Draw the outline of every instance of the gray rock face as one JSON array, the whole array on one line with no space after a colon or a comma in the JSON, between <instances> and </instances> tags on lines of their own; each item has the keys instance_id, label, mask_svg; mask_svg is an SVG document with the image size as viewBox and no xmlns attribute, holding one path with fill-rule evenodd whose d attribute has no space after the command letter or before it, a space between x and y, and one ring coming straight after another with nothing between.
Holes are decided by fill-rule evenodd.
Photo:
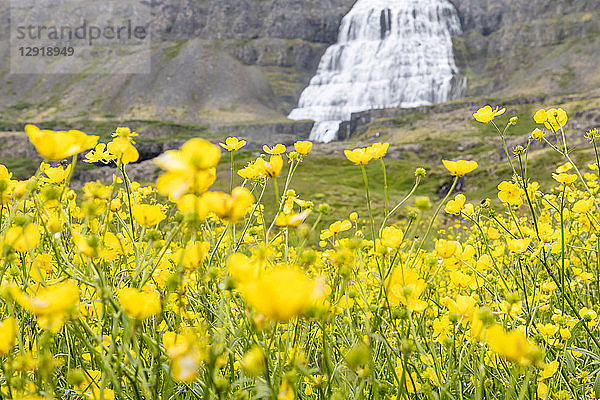
<instances>
[{"instance_id":1,"label":"gray rock face","mask_svg":"<svg viewBox=\"0 0 600 400\"><path fill-rule=\"evenodd\" d=\"M89 65L79 74L61 75L10 75L9 2L0 2L0 107L4 121L35 121L76 118L91 119L108 115L120 120L145 119L196 122L270 120L282 119L296 105L301 92L315 72L320 58L328 45L335 42L341 19L354 4L355 0L140 0L141 5L151 8L152 48L151 73L134 75L105 73L115 62L132 63L137 61L126 56ZM511 95L528 96L535 94L582 91L600 86L600 73L597 67L597 56L600 50L600 0L451 0L458 10L464 34L454 39L456 63L467 78L467 94L495 96ZM106 11L104 2L96 2L99 14Z\"/></svg>"}]
</instances>

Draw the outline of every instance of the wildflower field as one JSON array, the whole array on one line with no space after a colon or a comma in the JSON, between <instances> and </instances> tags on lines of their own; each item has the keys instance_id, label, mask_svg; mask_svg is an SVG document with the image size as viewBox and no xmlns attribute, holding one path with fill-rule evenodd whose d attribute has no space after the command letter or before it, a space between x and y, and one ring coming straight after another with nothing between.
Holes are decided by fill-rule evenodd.
<instances>
[{"instance_id":1,"label":"wildflower field","mask_svg":"<svg viewBox=\"0 0 600 400\"><path fill-rule=\"evenodd\" d=\"M600 342L598 320L600 288L600 228L598 131L568 132L568 114L562 109L539 110L531 117L537 125L525 147L507 148L506 139L519 118L503 116L505 110L484 106L472 115L480 123L494 126L506 154L509 172L482 203L473 204L468 193L454 193L458 179L481 167L476 160L442 160L452 184L445 198L438 201L414 194L427 178L427 171L415 164L413 189L403 198L389 197L385 161L387 142L345 151L346 161L363 180L366 213L351 212L346 218L327 224L330 205L299 196L294 190L294 174L311 154L312 142L297 141L292 151L280 144L263 147L264 154L237 171L234 166L235 155L246 143L233 137L217 145L196 137L154 159L163 172L150 187L128 179L126 166L138 160L135 132L120 126L108 143L98 143L98 137L78 131L48 131L29 124L24 129L44 161L30 180L12 179L11 171L0 164L0 399L280 399L592 399L600 397ZM551 167L555 187L543 191L528 163L529 144L543 140L563 161ZM85 162L115 166L112 183L86 182L80 191L69 186L80 152ZM569 136L585 134L595 157L578 166L572 159ZM226 192L211 191L221 156L230 164ZM380 165L383 185L370 184L365 165Z\"/></svg>"}]
</instances>

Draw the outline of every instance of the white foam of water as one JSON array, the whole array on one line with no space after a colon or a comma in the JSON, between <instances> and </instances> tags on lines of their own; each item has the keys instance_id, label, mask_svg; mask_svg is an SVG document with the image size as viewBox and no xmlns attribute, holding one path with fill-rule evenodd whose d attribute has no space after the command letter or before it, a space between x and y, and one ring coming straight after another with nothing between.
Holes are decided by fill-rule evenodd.
<instances>
[{"instance_id":1,"label":"white foam of water","mask_svg":"<svg viewBox=\"0 0 600 400\"><path fill-rule=\"evenodd\" d=\"M461 33L460 22L455 7L448 0L358 0L349 13L343 18L338 35L338 42L327 49L320 62L317 72L301 95L298 107L290 113L289 118L296 120L312 119L316 122L310 136L310 140L326 142L336 139L339 123L350 119L351 113L379 108L398 107L412 107L448 101L452 94L452 79L457 73L452 47L452 36Z\"/></svg>"}]
</instances>

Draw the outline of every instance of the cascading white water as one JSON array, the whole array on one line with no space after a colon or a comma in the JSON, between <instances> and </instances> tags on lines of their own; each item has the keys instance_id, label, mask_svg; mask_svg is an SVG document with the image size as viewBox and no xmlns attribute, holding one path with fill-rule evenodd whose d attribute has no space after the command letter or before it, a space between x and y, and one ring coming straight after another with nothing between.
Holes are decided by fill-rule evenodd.
<instances>
[{"instance_id":1,"label":"cascading white water","mask_svg":"<svg viewBox=\"0 0 600 400\"><path fill-rule=\"evenodd\" d=\"M452 80L458 71L454 61L451 36L462 33L456 8L447 0L358 0L348 14L343 18L338 35L338 42L327 49L320 62L317 72L301 95L298 107L290 113L289 118L296 120L314 120L315 124L310 136L311 141L328 142L336 139L340 122L350 120L351 113L379 108L398 107L412 107L448 101L451 97Z\"/></svg>"}]
</instances>

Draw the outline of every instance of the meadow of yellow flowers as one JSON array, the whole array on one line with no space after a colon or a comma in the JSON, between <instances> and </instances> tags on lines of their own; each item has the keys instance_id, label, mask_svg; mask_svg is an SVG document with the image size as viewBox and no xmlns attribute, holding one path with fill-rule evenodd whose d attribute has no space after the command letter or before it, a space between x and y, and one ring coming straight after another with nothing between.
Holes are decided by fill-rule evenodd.
<instances>
[{"instance_id":1,"label":"meadow of yellow flowers","mask_svg":"<svg viewBox=\"0 0 600 400\"><path fill-rule=\"evenodd\" d=\"M414 188L404 199L388 199L385 166L386 142L344 152L363 179L369 215L352 214L325 227L319 223L330 207L300 198L294 190L294 173L311 153L312 143L300 140L289 153L283 144L262 148L266 154L235 172L234 155L247 144L233 137L218 145L196 138L154 160L163 171L153 186L145 186L128 178L127 165L138 160L134 132L121 126L106 145L80 131L47 131L28 124L25 130L44 161L31 179L18 181L0 164L0 399L280 399L592 399L600 397L600 345L598 319L600 288L600 211L598 199L599 158L596 147L597 129L585 133L597 157L578 167L569 154L566 111L559 109L538 110L533 117L539 128L532 132L527 147L507 148L505 137L518 119L513 116L502 129L496 123L505 110L484 106L473 115L477 121L495 126L512 172L498 183L498 191L479 205L469 203L469 194L452 193L458 179L479 167L474 160L444 160L453 188L430 212L431 200L412 196L427 172L417 167ZM565 159L554 171L555 187L544 194L528 167L529 144L542 140ZM116 165L112 183L87 182L80 191L69 187L78 154L85 152L85 162ZM222 150L230 153L229 193L211 191ZM365 164L380 163L385 187L370 187ZM399 210L410 205L420 211L392 225ZM275 210L265 210L262 199L273 192L278 200ZM384 190L385 204L372 204L370 193ZM443 212L457 222L443 227L437 221ZM285 180L283 193L278 191L277 179ZM289 165L287 176L280 176L284 163ZM375 224L374 210L385 217ZM69 157L72 163L55 163Z\"/></svg>"}]
</instances>

